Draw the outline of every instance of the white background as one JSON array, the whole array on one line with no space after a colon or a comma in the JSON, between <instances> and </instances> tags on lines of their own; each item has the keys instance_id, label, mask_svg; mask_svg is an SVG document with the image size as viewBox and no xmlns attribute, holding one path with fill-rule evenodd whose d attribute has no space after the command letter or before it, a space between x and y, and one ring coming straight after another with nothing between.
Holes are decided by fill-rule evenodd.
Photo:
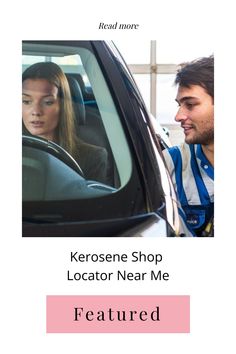
<instances>
[{"instance_id":1,"label":"white background","mask_svg":"<svg viewBox=\"0 0 236 354\"><path fill-rule=\"evenodd\" d=\"M235 131L235 63L234 12L228 0L217 5L208 1L164 1L126 2L96 1L85 2L68 0L64 3L44 0L39 2L27 1L16 2L10 1L3 3L1 11L1 126L1 245L0 249L1 271L1 352L30 354L47 353L122 353L177 353L186 354L223 352L235 353L235 290L233 286L235 281L235 179L233 170L235 163L234 151ZM32 239L21 238L21 44L22 39L123 39L145 38L165 41L169 52L172 45L175 50L193 46L201 41L214 43L216 60L216 233L215 239L100 239ZM46 334L45 327L46 310L45 303L47 294L84 294L159 295L191 295L191 334ZM170 273L170 282L143 282L81 283L71 284L66 281L66 272L69 267L69 252L131 252L137 249L147 253L163 253L162 270ZM115 22L140 23L140 30L131 32L109 31L98 31L99 22ZM134 271L146 271L152 267L148 265L135 263Z\"/></svg>"}]
</instances>

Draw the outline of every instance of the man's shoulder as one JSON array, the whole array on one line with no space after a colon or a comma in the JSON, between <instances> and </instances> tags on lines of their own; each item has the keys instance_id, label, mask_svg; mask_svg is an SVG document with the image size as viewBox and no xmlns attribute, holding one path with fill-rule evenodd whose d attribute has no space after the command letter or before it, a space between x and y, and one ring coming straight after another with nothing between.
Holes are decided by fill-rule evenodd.
<instances>
[{"instance_id":1,"label":"man's shoulder","mask_svg":"<svg viewBox=\"0 0 236 354\"><path fill-rule=\"evenodd\" d=\"M196 155L197 150L198 148L198 144L188 144L184 142L180 144L166 149L162 152L165 154L169 153L172 156L176 156L180 155L183 159L184 158L190 157L190 155Z\"/></svg>"},{"instance_id":2,"label":"man's shoulder","mask_svg":"<svg viewBox=\"0 0 236 354\"><path fill-rule=\"evenodd\" d=\"M191 160L192 154L195 154L196 152L197 145L193 144L188 144L184 142L179 145L171 147L163 151L164 157L168 165L168 166L172 166L173 169L180 168L178 167L182 166L181 169L184 170L188 169Z\"/></svg>"},{"instance_id":3,"label":"man's shoulder","mask_svg":"<svg viewBox=\"0 0 236 354\"><path fill-rule=\"evenodd\" d=\"M178 157L176 156L181 156L182 154L186 154L189 150L190 149L188 144L185 143L181 143L181 144L168 148L163 151L165 157L167 155Z\"/></svg>"},{"instance_id":4,"label":"man's shoulder","mask_svg":"<svg viewBox=\"0 0 236 354\"><path fill-rule=\"evenodd\" d=\"M178 145L174 146L173 146L167 149L169 151L174 151L172 152L178 151L182 152L183 151L188 151L192 149L192 147L195 151L195 146L197 145L193 144L188 144L184 142Z\"/></svg>"}]
</instances>

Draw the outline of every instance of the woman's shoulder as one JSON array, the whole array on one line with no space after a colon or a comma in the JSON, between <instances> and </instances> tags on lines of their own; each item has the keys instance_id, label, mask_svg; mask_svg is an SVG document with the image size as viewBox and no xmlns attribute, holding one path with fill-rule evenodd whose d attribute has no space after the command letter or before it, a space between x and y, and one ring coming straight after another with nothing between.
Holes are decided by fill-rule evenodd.
<instances>
[{"instance_id":1,"label":"woman's shoulder","mask_svg":"<svg viewBox=\"0 0 236 354\"><path fill-rule=\"evenodd\" d=\"M108 155L106 148L101 147L86 143L81 140L78 143L78 157L77 161L84 172L87 179L96 180L106 184L107 173Z\"/></svg>"},{"instance_id":2,"label":"woman's shoulder","mask_svg":"<svg viewBox=\"0 0 236 354\"><path fill-rule=\"evenodd\" d=\"M80 139L79 141L78 139L78 150L80 154L85 154L87 157L90 154L95 155L93 154L100 155L107 155L107 152L105 148L103 147L102 147L87 143Z\"/></svg>"}]
</instances>

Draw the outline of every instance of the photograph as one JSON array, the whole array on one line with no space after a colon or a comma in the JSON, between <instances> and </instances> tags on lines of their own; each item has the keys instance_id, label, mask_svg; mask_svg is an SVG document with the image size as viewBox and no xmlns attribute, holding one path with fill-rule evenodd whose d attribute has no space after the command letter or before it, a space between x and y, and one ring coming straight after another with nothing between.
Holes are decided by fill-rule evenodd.
<instances>
[{"instance_id":1,"label":"photograph","mask_svg":"<svg viewBox=\"0 0 236 354\"><path fill-rule=\"evenodd\" d=\"M135 236L168 237L212 237L214 232L214 54L179 63L167 62L163 55L157 56L160 49L156 40L147 40L137 47L132 58L127 55L127 43L118 41L24 40L22 45L22 161L23 237L131 237Z\"/></svg>"}]
</instances>

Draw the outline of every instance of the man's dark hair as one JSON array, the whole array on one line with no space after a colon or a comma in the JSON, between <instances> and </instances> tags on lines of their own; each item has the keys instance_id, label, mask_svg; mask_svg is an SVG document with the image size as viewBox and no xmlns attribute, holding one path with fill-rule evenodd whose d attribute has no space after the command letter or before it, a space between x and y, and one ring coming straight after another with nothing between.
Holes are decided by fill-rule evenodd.
<instances>
[{"instance_id":1,"label":"man's dark hair","mask_svg":"<svg viewBox=\"0 0 236 354\"><path fill-rule=\"evenodd\" d=\"M214 56L213 55L206 57L200 58L190 62L182 64L180 69L177 73L175 80L175 84L179 84L181 86L189 88L191 85L198 85L204 88L206 91L212 98L214 101Z\"/></svg>"}]
</instances>

